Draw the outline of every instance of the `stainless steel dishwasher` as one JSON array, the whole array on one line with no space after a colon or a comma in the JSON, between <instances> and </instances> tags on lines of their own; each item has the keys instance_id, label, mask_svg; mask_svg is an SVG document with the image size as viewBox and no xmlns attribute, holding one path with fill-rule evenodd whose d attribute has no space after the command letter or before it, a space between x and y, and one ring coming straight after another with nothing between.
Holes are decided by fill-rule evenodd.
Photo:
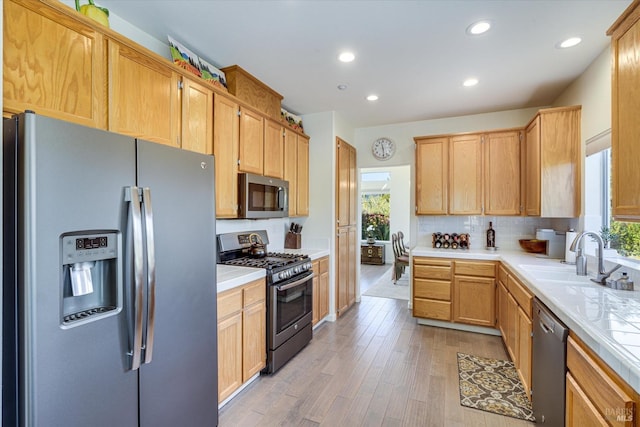
<instances>
[{"instance_id":1,"label":"stainless steel dishwasher","mask_svg":"<svg viewBox=\"0 0 640 427\"><path fill-rule=\"evenodd\" d=\"M537 298L533 301L533 344L532 365L532 408L537 423L543 423L550 426L565 426L565 387L566 365L566 343L569 329Z\"/></svg>"}]
</instances>

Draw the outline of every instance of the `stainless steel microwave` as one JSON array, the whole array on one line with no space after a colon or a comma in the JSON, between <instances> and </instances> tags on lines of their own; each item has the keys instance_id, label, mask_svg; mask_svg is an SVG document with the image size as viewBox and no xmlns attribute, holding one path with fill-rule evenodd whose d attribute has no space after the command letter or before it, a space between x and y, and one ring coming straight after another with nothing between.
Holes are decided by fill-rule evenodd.
<instances>
[{"instance_id":1,"label":"stainless steel microwave","mask_svg":"<svg viewBox=\"0 0 640 427\"><path fill-rule=\"evenodd\" d=\"M247 173L241 173L238 180L239 184L239 217L250 219L289 217L288 200L288 192L289 186L288 181Z\"/></svg>"}]
</instances>

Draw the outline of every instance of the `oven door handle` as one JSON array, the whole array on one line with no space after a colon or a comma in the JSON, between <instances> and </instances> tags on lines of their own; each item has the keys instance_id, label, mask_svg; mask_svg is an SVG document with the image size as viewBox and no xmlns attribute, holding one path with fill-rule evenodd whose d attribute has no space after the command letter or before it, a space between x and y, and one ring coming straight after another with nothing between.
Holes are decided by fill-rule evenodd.
<instances>
[{"instance_id":1,"label":"oven door handle","mask_svg":"<svg viewBox=\"0 0 640 427\"><path fill-rule=\"evenodd\" d=\"M311 273L296 281L292 283L280 286L276 286L277 290L279 291L283 291L297 286L304 283L305 282L314 277L314 273L312 271Z\"/></svg>"}]
</instances>

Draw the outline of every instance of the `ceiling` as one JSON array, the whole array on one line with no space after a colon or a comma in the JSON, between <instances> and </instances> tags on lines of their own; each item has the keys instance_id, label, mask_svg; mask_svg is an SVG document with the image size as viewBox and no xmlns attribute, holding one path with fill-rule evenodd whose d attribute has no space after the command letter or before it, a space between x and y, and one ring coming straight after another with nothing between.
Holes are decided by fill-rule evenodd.
<instances>
[{"instance_id":1,"label":"ceiling","mask_svg":"<svg viewBox=\"0 0 640 427\"><path fill-rule=\"evenodd\" d=\"M251 1L159 0L99 0L98 4L165 43L168 34L217 67L237 64L284 96L283 106L293 113L300 114L335 111L355 128L548 105L610 44L605 32L632 0L424 0L420 1L314 0ZM481 36L467 36L466 27L481 19L491 20L492 29ZM582 43L570 49L557 49L556 44L571 36L582 37ZM336 57L345 49L356 54L355 62L340 63ZM463 87L462 81L473 76L480 82L472 88ZM379 100L371 103L364 98L374 92ZM340 84L348 85L346 90L337 90Z\"/></svg>"}]
</instances>

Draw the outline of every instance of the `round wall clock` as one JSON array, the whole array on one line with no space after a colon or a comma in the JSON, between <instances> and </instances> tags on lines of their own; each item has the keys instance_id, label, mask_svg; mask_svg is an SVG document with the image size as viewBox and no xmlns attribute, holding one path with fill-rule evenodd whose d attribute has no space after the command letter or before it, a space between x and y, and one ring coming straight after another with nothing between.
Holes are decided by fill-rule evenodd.
<instances>
[{"instance_id":1,"label":"round wall clock","mask_svg":"<svg viewBox=\"0 0 640 427\"><path fill-rule=\"evenodd\" d=\"M393 141L389 138L383 137L375 140L372 145L372 153L375 158L379 160L388 160L394 155L395 151L395 145Z\"/></svg>"}]
</instances>

